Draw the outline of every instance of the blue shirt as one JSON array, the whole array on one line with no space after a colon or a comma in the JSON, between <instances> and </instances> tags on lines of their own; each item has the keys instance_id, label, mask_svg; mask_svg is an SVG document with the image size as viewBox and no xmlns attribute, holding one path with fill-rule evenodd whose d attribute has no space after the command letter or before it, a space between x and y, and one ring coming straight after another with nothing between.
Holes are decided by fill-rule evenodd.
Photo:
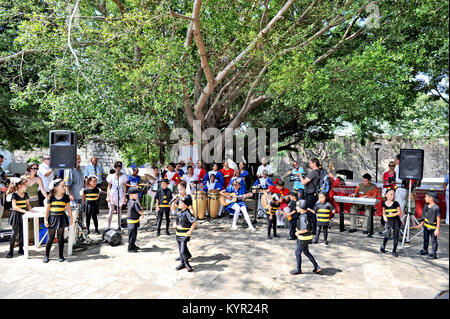
<instances>
[{"instance_id":1,"label":"blue shirt","mask_svg":"<svg viewBox=\"0 0 450 319\"><path fill-rule=\"evenodd\" d=\"M449 191L449 174L448 174L445 176L444 183L448 183L447 184L446 190L445 190L448 195Z\"/></svg>"},{"instance_id":2,"label":"blue shirt","mask_svg":"<svg viewBox=\"0 0 450 319\"><path fill-rule=\"evenodd\" d=\"M103 171L101 166L99 165L98 164L95 168L93 167L92 163L85 167L84 177L88 177L90 175L95 175L97 178L98 182L97 182L98 184L102 183L103 180L101 175Z\"/></svg>"},{"instance_id":3,"label":"blue shirt","mask_svg":"<svg viewBox=\"0 0 450 319\"><path fill-rule=\"evenodd\" d=\"M294 185L293 188L297 190L299 189L303 189L305 188L303 184L302 184L299 176L296 176L299 172L300 174L304 175L305 173L304 169L301 167L297 168L299 169L293 169L292 171L292 175L295 175L295 177Z\"/></svg>"}]
</instances>

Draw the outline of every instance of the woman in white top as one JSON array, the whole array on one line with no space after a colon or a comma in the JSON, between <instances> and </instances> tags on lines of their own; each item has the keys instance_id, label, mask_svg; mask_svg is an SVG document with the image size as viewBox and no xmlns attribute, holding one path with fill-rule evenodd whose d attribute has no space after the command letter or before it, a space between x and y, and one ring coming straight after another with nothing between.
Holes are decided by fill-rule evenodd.
<instances>
[{"instance_id":1,"label":"woman in white top","mask_svg":"<svg viewBox=\"0 0 450 319\"><path fill-rule=\"evenodd\" d=\"M187 187L187 194L191 195L195 187L195 185L198 181L198 176L196 175L194 175L194 171L192 166L188 166L187 173L182 176L182 180L185 181L188 186Z\"/></svg>"},{"instance_id":2,"label":"woman in white top","mask_svg":"<svg viewBox=\"0 0 450 319\"><path fill-rule=\"evenodd\" d=\"M117 206L118 218L118 226L117 230L121 231L121 225L122 207L126 202L126 184L128 179L126 175L122 174L121 170L122 168L122 162L118 161L114 165L115 172L117 173L108 175L107 180L108 184L107 193L107 200L109 205L109 209L108 228L110 228L113 215Z\"/></svg>"}]
</instances>

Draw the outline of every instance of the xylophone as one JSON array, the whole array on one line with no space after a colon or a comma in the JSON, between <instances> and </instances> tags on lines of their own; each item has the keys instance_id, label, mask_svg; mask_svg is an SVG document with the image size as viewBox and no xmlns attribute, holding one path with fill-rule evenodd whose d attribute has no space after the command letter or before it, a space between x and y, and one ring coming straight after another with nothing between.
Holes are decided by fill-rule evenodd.
<instances>
[{"instance_id":1,"label":"xylophone","mask_svg":"<svg viewBox=\"0 0 450 319\"><path fill-rule=\"evenodd\" d=\"M374 207L379 201L378 199L374 198L361 197L339 196L334 196L333 198L335 202L341 203L340 204L340 232L343 232L345 230L344 225L344 209L343 204L346 203L365 205L371 205L369 228L370 226L369 235L367 236L371 237L373 234L373 223Z\"/></svg>"}]
</instances>

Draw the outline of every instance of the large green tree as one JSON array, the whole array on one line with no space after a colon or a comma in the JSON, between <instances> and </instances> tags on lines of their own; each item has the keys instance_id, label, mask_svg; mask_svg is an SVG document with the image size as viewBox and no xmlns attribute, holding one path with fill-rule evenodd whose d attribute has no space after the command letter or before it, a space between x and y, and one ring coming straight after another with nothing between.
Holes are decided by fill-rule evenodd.
<instances>
[{"instance_id":1,"label":"large green tree","mask_svg":"<svg viewBox=\"0 0 450 319\"><path fill-rule=\"evenodd\" d=\"M170 145L169 134L174 127L192 127L194 119L200 121L203 128L238 128L243 124L255 127L279 127L281 149L291 149L300 143L309 144L332 137L335 131L345 123L353 123L362 139L381 132L383 122L393 124L412 108L418 93L439 91L438 97L445 100L448 89L438 87L441 80L448 77L448 1L321 1L317 0L301 1L262 0L258 1L191 0L155 1L131 0L12 1L0 0L4 19L14 19L14 33L0 54L0 71L18 75L25 65L34 75L22 82L16 78L8 80L8 96L1 107L21 110L28 107L39 108L37 114L53 127L75 129L83 140L92 139L112 143L135 151L132 145L142 145L141 149L153 156ZM415 80L418 74L427 74L430 80L428 85Z\"/></svg>"}]
</instances>

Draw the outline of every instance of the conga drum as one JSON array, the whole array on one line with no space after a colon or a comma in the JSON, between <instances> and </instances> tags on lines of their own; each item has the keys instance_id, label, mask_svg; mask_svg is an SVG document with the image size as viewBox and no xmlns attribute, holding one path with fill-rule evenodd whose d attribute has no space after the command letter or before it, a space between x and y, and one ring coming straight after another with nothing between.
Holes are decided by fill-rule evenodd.
<instances>
[{"instance_id":1,"label":"conga drum","mask_svg":"<svg viewBox=\"0 0 450 319\"><path fill-rule=\"evenodd\" d=\"M199 218L200 219L204 219L206 211L207 205L206 191L195 191L192 193L193 203L193 208L194 216Z\"/></svg>"},{"instance_id":2,"label":"conga drum","mask_svg":"<svg viewBox=\"0 0 450 319\"><path fill-rule=\"evenodd\" d=\"M218 214L220 207L220 197L219 190L212 190L208 192L208 208L209 214L211 218L215 218L219 215Z\"/></svg>"}]
</instances>

